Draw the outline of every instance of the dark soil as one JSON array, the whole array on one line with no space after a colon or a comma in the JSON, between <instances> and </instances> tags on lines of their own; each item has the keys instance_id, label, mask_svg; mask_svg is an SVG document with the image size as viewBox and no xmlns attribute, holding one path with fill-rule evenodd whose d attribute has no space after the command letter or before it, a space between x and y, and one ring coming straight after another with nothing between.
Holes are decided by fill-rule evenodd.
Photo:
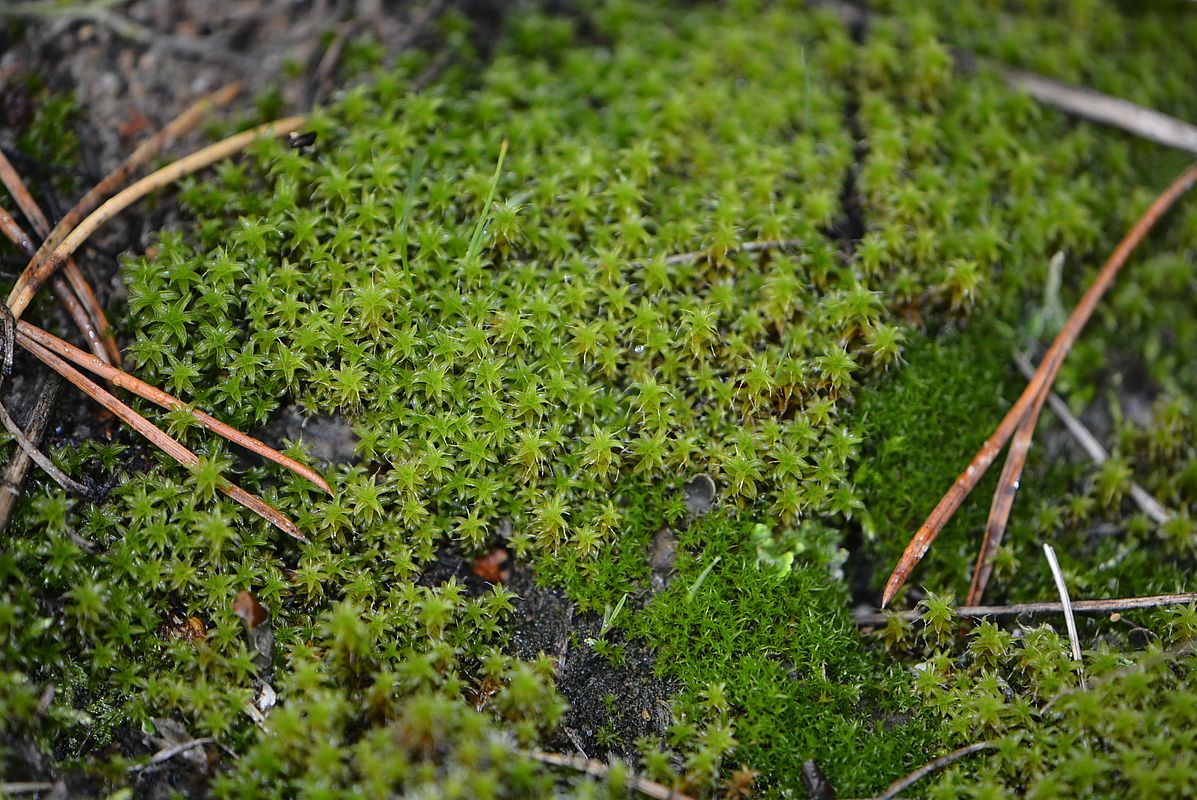
<instances>
[{"instance_id":1,"label":"dark soil","mask_svg":"<svg viewBox=\"0 0 1197 800\"><path fill-rule=\"evenodd\" d=\"M606 640L614 646L617 654L613 659L600 655L588 641L598 638L603 621L597 614L576 614L573 604L561 591L538 586L530 570L516 566L510 586L518 595L513 642L515 653L525 661L545 655L556 664L557 686L571 706L562 724L545 746L552 750L606 760L615 757L633 759L635 740L644 737L665 738L671 721L670 708L678 688L654 675L655 657L649 647L642 642L626 640L614 630L607 633Z\"/></svg>"}]
</instances>

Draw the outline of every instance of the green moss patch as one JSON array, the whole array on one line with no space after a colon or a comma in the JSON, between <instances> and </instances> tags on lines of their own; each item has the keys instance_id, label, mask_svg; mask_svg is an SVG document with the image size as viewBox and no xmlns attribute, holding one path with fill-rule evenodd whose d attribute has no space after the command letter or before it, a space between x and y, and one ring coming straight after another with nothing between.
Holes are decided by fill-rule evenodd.
<instances>
[{"instance_id":1,"label":"green moss patch","mask_svg":"<svg viewBox=\"0 0 1197 800\"><path fill-rule=\"evenodd\" d=\"M384 796L429 790L460 797L520 797L561 790L592 797L609 787L538 767L515 751L536 747L563 717L553 661L511 656L512 591L432 577L446 548L476 556L499 545L605 622L585 646L616 664L628 640L656 651L656 670L681 688L667 739L617 743L654 779L704 795L722 794L754 770L762 793L797 794L800 764L815 758L841 793L870 793L964 734L953 708L911 712L926 683L862 644L845 612L849 593L836 571L847 532L864 531L857 558L890 559L1012 399L1009 350L1047 332L1014 321L1041 306L1050 257L1068 251L1060 299L1067 306L1107 247L1150 198L1140 167L1165 161L1154 148L1065 118L1005 89L995 75L953 72L951 26L900 2L856 37L830 12L750 2L694 8L609 1L571 18L523 14L487 66L463 56L430 89L411 88L426 59L414 55L312 115L313 148L266 140L180 192L197 224L123 264L129 295L122 321L138 373L239 426L260 427L286 406L350 420L358 460L329 469L334 498L226 450L170 414L166 423L205 458L193 477L121 436L55 453L67 470L111 473L111 495L91 506L37 485L19 511L0 561L0 714L4 735L35 739L123 786L129 753L96 759L93 732L160 731L167 716L237 752L214 783L218 796ZM1117 414L1127 396L1106 391L1118 459L1096 475L1036 450L1025 498L997 579L1009 594L1041 598L1048 581L1032 552L1050 531L1079 594L1181 583L1192 549L1194 367L1177 356L1195 335L1184 255L1196 245L1192 210L1165 230L1140 284L1124 283L1060 384L1079 407L1121 380L1101 363L1117 336L1138 337L1153 415ZM1161 46L1170 31L1109 9L1091 27L1067 23L1085 3L1069 3L1044 40L1103 55L1124 22ZM295 518L311 543L291 542L217 495L211 476L237 462L237 480ZM917 580L941 590L961 588L981 501L948 532ZM233 601L249 590L270 610L273 650L252 651ZM1178 513L1168 526L1145 525L1127 503L1129 476L1137 475ZM679 487L701 472L717 484L718 508L698 520L687 512ZM909 661L933 658L938 683L953 678L946 622L932 643L898 650ZM654 593L653 540L666 525L677 535L671 582ZM1155 46L1152 74L1194 75L1191 48ZM281 701L259 727L248 710L268 679ZM70 689L40 717L35 697L49 681ZM1125 537L1114 539L1093 528L1102 513ZM983 673L956 694L974 706ZM1160 551L1177 555L1176 566L1153 570ZM1063 676L1054 639L1047 672ZM999 52L1008 28L990 25Z\"/></svg>"}]
</instances>

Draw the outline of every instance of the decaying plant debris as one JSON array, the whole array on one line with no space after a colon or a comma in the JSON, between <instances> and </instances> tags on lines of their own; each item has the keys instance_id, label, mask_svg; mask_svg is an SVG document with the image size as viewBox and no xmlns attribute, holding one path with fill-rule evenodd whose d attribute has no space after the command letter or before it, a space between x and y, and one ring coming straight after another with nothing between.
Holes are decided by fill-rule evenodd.
<instances>
[{"instance_id":1,"label":"decaying plant debris","mask_svg":"<svg viewBox=\"0 0 1197 800\"><path fill-rule=\"evenodd\" d=\"M119 424L110 439L77 440L51 424L39 452L33 422L22 452L97 489L80 499L36 473L13 502L0 562L0 791L149 794L171 784L188 796L803 796L1192 796L1194 779L1186 770L1197 615L1191 592L1197 486L1194 280L1197 203L1177 199L1195 175L1187 156L1136 135L1083 121L1011 85L1011 75L1042 76L1072 99L1184 133L1196 114L1197 10L1170 5L1133 10L1070 0L1043 9L894 2L868 9L795 2L681 6L608 2L508 12L501 30L481 37L478 10L437 3L417 14L428 49L369 39L367 21L333 25L298 94L331 98L300 119L268 96L253 117L231 87L208 96L155 136L137 124L127 160L63 215L53 179L21 185L48 156L78 173L61 96L29 84L42 109L0 165L11 198L0 224L15 243L8 342L17 351L4 402L20 409L42 392L26 375L46 363L163 449L144 448ZM980 505L961 502L903 592L884 591L900 610L875 612L887 571L920 519L1011 405L1023 410L1001 429L1017 440L989 524ZM102 308L86 246L99 225L149 194L187 219L121 255L119 299ZM195 152L120 190L205 113L230 105ZM1037 419L1053 385L1105 456L1095 465L1050 418ZM335 420L337 462L319 465L304 445L306 419ZM1040 349L1063 326L1024 402L1010 355ZM251 450L234 487L225 439ZM153 27L134 2L103 18ZM298 441L266 446L284 410ZM1101 273L1094 269L1132 225L1135 231ZM31 300L48 279L63 306ZM188 49L197 62L218 62L221 48ZM1136 244L1134 264L1114 283L1111 275ZM1185 176L1154 206L1150 200L1177 172Z\"/></svg>"}]
</instances>

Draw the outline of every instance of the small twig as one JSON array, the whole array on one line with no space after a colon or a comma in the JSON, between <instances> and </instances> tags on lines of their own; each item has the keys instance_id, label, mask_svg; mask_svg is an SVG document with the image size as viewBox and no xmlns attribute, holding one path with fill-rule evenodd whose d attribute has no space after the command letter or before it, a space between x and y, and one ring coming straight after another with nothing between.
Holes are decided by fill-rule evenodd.
<instances>
[{"instance_id":1,"label":"small twig","mask_svg":"<svg viewBox=\"0 0 1197 800\"><path fill-rule=\"evenodd\" d=\"M547 765L569 768L599 778L605 778L609 775L610 767L602 761L539 751L519 751L524 755ZM687 795L674 790L658 782L636 776L629 776L626 781L626 787L656 800L694 800Z\"/></svg>"},{"instance_id":2,"label":"small twig","mask_svg":"<svg viewBox=\"0 0 1197 800\"><path fill-rule=\"evenodd\" d=\"M1009 86L1025 92L1040 102L1089 120L1118 128L1140 137L1177 149L1197 153L1197 126L1160 112L1086 88L1079 87L999 64L998 69Z\"/></svg>"},{"instance_id":3,"label":"small twig","mask_svg":"<svg viewBox=\"0 0 1197 800\"><path fill-rule=\"evenodd\" d=\"M906 776L892 783L875 800L895 800L901 792L929 774L945 767L962 758L980 751L995 747L993 742L983 741L960 748L929 762L918 768Z\"/></svg>"},{"instance_id":4,"label":"small twig","mask_svg":"<svg viewBox=\"0 0 1197 800\"><path fill-rule=\"evenodd\" d=\"M32 261L16 282L9 296L7 303L15 317L19 318L39 288L53 274L66 258L72 254L100 227L130 205L151 192L240 151L260 137L285 135L301 127L305 118L301 116L294 116L262 125L210 145L154 172L123 190L102 204L76 226L41 262Z\"/></svg>"},{"instance_id":5,"label":"small twig","mask_svg":"<svg viewBox=\"0 0 1197 800\"><path fill-rule=\"evenodd\" d=\"M1084 614L1102 614L1175 605L1185 605L1197 602L1197 592L1121 598L1071 601L1073 613ZM1057 601L1004 605L974 606L960 606L953 609L956 616L968 618L1003 617L1042 614L1058 614L1064 611L1063 605ZM885 624L890 617L911 621L921 618L921 611L917 609L899 611L859 611L854 617L858 627L874 627Z\"/></svg>"},{"instance_id":6,"label":"small twig","mask_svg":"<svg viewBox=\"0 0 1197 800\"><path fill-rule=\"evenodd\" d=\"M17 443L25 454L54 480L65 489L74 493L85 496L90 493L87 487L69 477L32 443L25 433L10 416L5 408L0 403L0 422Z\"/></svg>"},{"instance_id":7,"label":"small twig","mask_svg":"<svg viewBox=\"0 0 1197 800\"><path fill-rule=\"evenodd\" d=\"M912 538L887 581L881 604L883 608L890 603L913 569L926 553L934 540L995 459L999 451L1026 417L1045 386L1050 387L1066 356L1102 297L1109 288L1122 265L1158 220L1197 180L1197 165L1188 168L1155 200L1120 243L1084 294L1047 352L1035 376L991 436L982 446L966 469L956 480Z\"/></svg>"},{"instance_id":8,"label":"small twig","mask_svg":"<svg viewBox=\"0 0 1197 800\"><path fill-rule=\"evenodd\" d=\"M23 484L32 460L27 451L19 446L12 455L0 481L0 533L5 530L17 500L21 495ZM39 392L37 401L30 413L25 425L25 436L35 448L39 447L49 420L49 413L57 394L59 379L52 375L44 381Z\"/></svg>"},{"instance_id":9,"label":"small twig","mask_svg":"<svg viewBox=\"0 0 1197 800\"><path fill-rule=\"evenodd\" d=\"M143 771L167 761L183 753L193 749L215 743L214 739L210 737L204 737L164 748L155 753L147 763L130 767L128 771L134 773Z\"/></svg>"},{"instance_id":10,"label":"small twig","mask_svg":"<svg viewBox=\"0 0 1197 800\"><path fill-rule=\"evenodd\" d=\"M1045 542L1043 548L1060 597L1073 656L1080 669L1080 682L1082 689L1087 688L1083 669L1083 658L1071 603L1066 583L1054 550L1051 545Z\"/></svg>"},{"instance_id":11,"label":"small twig","mask_svg":"<svg viewBox=\"0 0 1197 800\"><path fill-rule=\"evenodd\" d=\"M168 435L54 353L19 332L18 337L20 342L28 351L107 409L182 465L195 468L200 462L199 457L176 440ZM308 541L290 519L258 497L225 479L221 478L216 487L224 494L265 519L289 535L302 542Z\"/></svg>"},{"instance_id":12,"label":"small twig","mask_svg":"<svg viewBox=\"0 0 1197 800\"><path fill-rule=\"evenodd\" d=\"M27 341L33 341L108 381L113 385L131 392L165 409L181 411L188 414L207 429L301 476L331 495L331 489L325 480L314 470L211 416L201 411L192 408L177 398L129 374L107 364L61 339L21 319L17 324L17 341L23 345Z\"/></svg>"},{"instance_id":13,"label":"small twig","mask_svg":"<svg viewBox=\"0 0 1197 800\"><path fill-rule=\"evenodd\" d=\"M1048 395L1048 402L1053 412L1090 458L1098 465L1104 464L1110 456L1103 446L1081 421L1072 413L1066 403L1054 393ZM1173 513L1169 511L1141 485L1132 481L1129 494L1140 509L1151 519L1159 525L1174 517ZM1033 377L1036 368L1024 354L1015 354L1014 361L1020 371L1028 380Z\"/></svg>"}]
</instances>

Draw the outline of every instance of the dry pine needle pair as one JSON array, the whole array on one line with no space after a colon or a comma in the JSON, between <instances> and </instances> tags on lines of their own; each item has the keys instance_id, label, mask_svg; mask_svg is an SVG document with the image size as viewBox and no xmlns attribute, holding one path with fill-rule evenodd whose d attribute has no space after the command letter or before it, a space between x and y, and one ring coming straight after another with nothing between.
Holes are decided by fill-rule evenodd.
<instances>
[{"instance_id":1,"label":"dry pine needle pair","mask_svg":"<svg viewBox=\"0 0 1197 800\"><path fill-rule=\"evenodd\" d=\"M105 223L145 195L239 152L260 137L292 135L304 122L304 117L293 116L253 128L196 151L156 171L118 192L118 188L173 140L194 127L210 109L229 103L240 88L232 83L193 104L155 135L148 138L116 169L89 191L53 228L8 160L0 153L0 179L42 241L37 248L8 211L0 208L0 230L31 258L17 280L3 309L6 366L10 366L13 346L19 346L92 398L181 464L193 468L201 462L198 456L116 397L84 371L117 388L124 389L163 408L187 413L203 427L297 474L331 495L331 489L319 473L257 440L120 369L121 357L110 328L93 290L71 256ZM58 297L82 333L92 353L84 351L20 318L38 290L50 280ZM293 521L260 498L222 477L218 483L219 490L299 541L307 541ZM44 456L29 451L31 443L5 413L2 420L33 460L47 464L61 482L62 478ZM78 490L78 485L68 481L68 487Z\"/></svg>"}]
</instances>

